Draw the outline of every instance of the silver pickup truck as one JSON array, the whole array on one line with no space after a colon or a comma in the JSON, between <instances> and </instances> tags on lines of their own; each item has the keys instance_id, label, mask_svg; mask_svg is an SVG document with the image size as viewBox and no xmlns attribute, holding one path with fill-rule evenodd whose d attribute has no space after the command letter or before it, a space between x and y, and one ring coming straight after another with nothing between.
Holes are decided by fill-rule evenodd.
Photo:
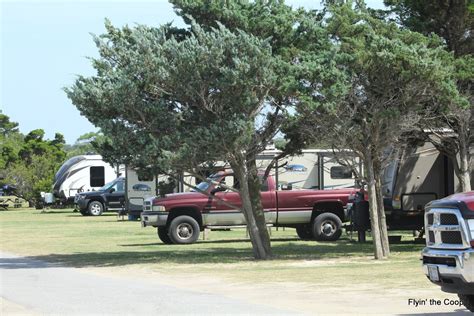
<instances>
[{"instance_id":1,"label":"silver pickup truck","mask_svg":"<svg viewBox=\"0 0 474 316\"><path fill-rule=\"evenodd\" d=\"M457 294L462 302L469 310L474 312L474 191L470 192L452 195L440 200L433 201L426 206L425 223L426 241L427 245L422 252L423 268L424 272L431 282L440 286L443 291Z\"/></svg>"}]
</instances>

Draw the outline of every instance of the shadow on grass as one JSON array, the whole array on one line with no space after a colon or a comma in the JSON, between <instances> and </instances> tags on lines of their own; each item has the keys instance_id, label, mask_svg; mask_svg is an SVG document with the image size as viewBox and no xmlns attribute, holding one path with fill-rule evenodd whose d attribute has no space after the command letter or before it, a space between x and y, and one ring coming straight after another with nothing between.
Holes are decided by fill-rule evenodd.
<instances>
[{"instance_id":1,"label":"shadow on grass","mask_svg":"<svg viewBox=\"0 0 474 316\"><path fill-rule=\"evenodd\" d=\"M37 214L44 215L48 215L65 214L76 214L71 210L59 210L61 211L53 210L55 211L45 210L44 212L40 210L37 210ZM75 213L78 214L80 213Z\"/></svg>"},{"instance_id":2,"label":"shadow on grass","mask_svg":"<svg viewBox=\"0 0 474 316\"><path fill-rule=\"evenodd\" d=\"M221 263L238 263L254 261L251 245L247 240L230 240L209 242L203 241L190 245L167 245L158 243L121 245L125 247L141 247L140 250L132 251L128 250L112 252L99 252L64 254L55 254L21 258L26 262L33 260L51 263L55 266L79 267L106 267L121 266L133 264L198 264ZM343 259L365 257L374 255L371 243L357 244L346 241L342 241L327 243L308 242L283 238L272 240L272 248L275 260L315 260L345 258ZM392 252L419 253L422 246L406 243L392 246ZM0 268L28 268L29 264L21 264L17 265L5 263L0 260ZM227 247L220 246L225 242L231 246Z\"/></svg>"}]
</instances>

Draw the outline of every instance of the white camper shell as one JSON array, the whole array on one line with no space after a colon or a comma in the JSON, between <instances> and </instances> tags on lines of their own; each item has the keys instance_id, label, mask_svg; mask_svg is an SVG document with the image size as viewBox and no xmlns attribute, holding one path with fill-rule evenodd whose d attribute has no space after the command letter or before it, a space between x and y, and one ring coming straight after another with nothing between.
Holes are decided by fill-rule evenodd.
<instances>
[{"instance_id":1,"label":"white camper shell","mask_svg":"<svg viewBox=\"0 0 474 316\"><path fill-rule=\"evenodd\" d=\"M102 160L102 156L98 155L81 155L72 157L63 164L55 175L53 187L53 194L64 203L72 203L76 194L82 192L97 190L105 184L117 178L123 170L123 167L115 168L108 163Z\"/></svg>"}]
</instances>

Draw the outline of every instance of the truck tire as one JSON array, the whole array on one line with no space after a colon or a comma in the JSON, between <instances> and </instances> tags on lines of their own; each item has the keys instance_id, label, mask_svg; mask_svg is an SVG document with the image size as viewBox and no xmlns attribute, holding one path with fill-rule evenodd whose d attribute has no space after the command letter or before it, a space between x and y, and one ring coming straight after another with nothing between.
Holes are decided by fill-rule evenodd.
<instances>
[{"instance_id":1,"label":"truck tire","mask_svg":"<svg viewBox=\"0 0 474 316\"><path fill-rule=\"evenodd\" d=\"M93 216L100 216L103 212L104 208L102 203L98 201L91 201L88 206L88 213Z\"/></svg>"},{"instance_id":2,"label":"truck tire","mask_svg":"<svg viewBox=\"0 0 474 316\"><path fill-rule=\"evenodd\" d=\"M173 243L170 238L168 233L169 231L167 227L158 227L157 229L157 233L160 240L165 244L171 244Z\"/></svg>"},{"instance_id":3,"label":"truck tire","mask_svg":"<svg viewBox=\"0 0 474 316\"><path fill-rule=\"evenodd\" d=\"M313 222L313 226L312 226L314 238L319 241L334 241L338 240L342 233L342 223L339 217L332 213L322 213L315 218Z\"/></svg>"},{"instance_id":4,"label":"truck tire","mask_svg":"<svg viewBox=\"0 0 474 316\"><path fill-rule=\"evenodd\" d=\"M474 312L474 295L468 295L458 294L458 296L461 301L466 308L472 312Z\"/></svg>"},{"instance_id":5,"label":"truck tire","mask_svg":"<svg viewBox=\"0 0 474 316\"><path fill-rule=\"evenodd\" d=\"M193 218L189 216L183 215L177 217L172 220L169 229L169 236L171 241L176 244L190 244L195 242L199 238L200 230L198 222Z\"/></svg>"},{"instance_id":6,"label":"truck tire","mask_svg":"<svg viewBox=\"0 0 474 316\"><path fill-rule=\"evenodd\" d=\"M296 226L296 232L299 238L303 240L310 240L314 239L313 231L311 226L307 224L304 224Z\"/></svg>"}]
</instances>

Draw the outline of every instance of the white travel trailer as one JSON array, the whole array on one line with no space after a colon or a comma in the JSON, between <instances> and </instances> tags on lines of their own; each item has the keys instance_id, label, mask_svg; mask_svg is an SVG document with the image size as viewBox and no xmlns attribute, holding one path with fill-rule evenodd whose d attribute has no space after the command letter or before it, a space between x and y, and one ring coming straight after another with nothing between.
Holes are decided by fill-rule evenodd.
<instances>
[{"instance_id":1,"label":"white travel trailer","mask_svg":"<svg viewBox=\"0 0 474 316\"><path fill-rule=\"evenodd\" d=\"M117 178L120 174L124 172L123 167L115 168L108 163L102 160L102 156L98 155L82 155L72 157L63 164L55 175L53 187L53 194L64 203L72 203L76 194L82 192L97 190L105 184Z\"/></svg>"},{"instance_id":2,"label":"white travel trailer","mask_svg":"<svg viewBox=\"0 0 474 316\"><path fill-rule=\"evenodd\" d=\"M279 188L285 187L295 189L317 189L321 190L328 189L337 189L354 187L356 183L356 176L351 169L340 164L337 160L332 150L322 149L308 149L302 151L301 155L290 156L279 159L271 173L275 178L278 184ZM266 168L273 158L281 152L277 150L264 150L257 158L257 166L262 169ZM362 168L360 163L356 169L360 173ZM360 161L357 157L354 161Z\"/></svg>"}]
</instances>

